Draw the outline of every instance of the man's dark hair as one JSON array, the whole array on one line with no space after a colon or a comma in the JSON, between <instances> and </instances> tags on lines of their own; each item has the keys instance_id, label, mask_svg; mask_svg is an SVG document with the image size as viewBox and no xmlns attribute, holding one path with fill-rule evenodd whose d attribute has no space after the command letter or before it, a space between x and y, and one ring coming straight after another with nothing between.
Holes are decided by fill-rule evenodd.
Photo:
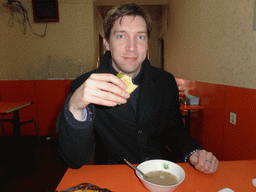
<instances>
[{"instance_id":1,"label":"man's dark hair","mask_svg":"<svg viewBox=\"0 0 256 192\"><path fill-rule=\"evenodd\" d=\"M150 37L151 29L151 19L148 13L140 6L134 3L127 3L129 4L118 5L112 8L107 14L104 20L104 31L106 40L108 41L110 37L111 30L115 21L120 18L122 19L122 17L127 16L140 16L145 20L147 27L147 32L148 38Z\"/></svg>"}]
</instances>

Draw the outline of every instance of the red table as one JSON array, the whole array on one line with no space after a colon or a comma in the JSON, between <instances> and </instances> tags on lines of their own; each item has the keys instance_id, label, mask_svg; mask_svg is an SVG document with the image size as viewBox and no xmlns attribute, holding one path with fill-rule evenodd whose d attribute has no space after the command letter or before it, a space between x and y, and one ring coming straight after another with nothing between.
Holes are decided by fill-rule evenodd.
<instances>
[{"instance_id":1,"label":"red table","mask_svg":"<svg viewBox=\"0 0 256 192\"><path fill-rule=\"evenodd\" d=\"M185 128L186 132L190 134L190 122L191 110L202 110L205 108L201 105L188 105L180 104L180 110L183 111L187 111L187 114L182 116L184 117L182 118L185 118Z\"/></svg>"},{"instance_id":2,"label":"red table","mask_svg":"<svg viewBox=\"0 0 256 192\"><path fill-rule=\"evenodd\" d=\"M0 122L9 122L13 123L13 135L16 136L20 136L20 132L19 115L19 110L27 106L32 104L32 102L28 102L23 101L19 102L0 102L0 114L7 114L13 112L13 119L0 119Z\"/></svg>"},{"instance_id":3,"label":"red table","mask_svg":"<svg viewBox=\"0 0 256 192\"><path fill-rule=\"evenodd\" d=\"M256 190L252 183L252 179L256 178L256 160L245 160L243 161L222 161L219 163L219 167L216 173L212 174L204 174L196 170L187 163L178 163L185 171L186 176L183 182L174 192L217 192L222 189L229 188L236 192L255 192ZM86 165L77 170L69 168L68 169L63 177L56 190L61 191L77 185L83 183L90 183L99 187L103 188L107 188L112 191L119 192L144 192L148 191L142 184L135 174L135 171L128 166L129 165L123 164L125 165Z\"/></svg>"}]
</instances>

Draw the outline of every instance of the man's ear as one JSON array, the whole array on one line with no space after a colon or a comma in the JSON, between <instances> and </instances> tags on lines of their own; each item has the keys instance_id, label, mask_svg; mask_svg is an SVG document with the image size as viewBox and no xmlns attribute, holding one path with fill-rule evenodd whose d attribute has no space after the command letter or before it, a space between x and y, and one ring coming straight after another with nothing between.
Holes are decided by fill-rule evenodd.
<instances>
[{"instance_id":1,"label":"man's ear","mask_svg":"<svg viewBox=\"0 0 256 192\"><path fill-rule=\"evenodd\" d=\"M107 51L110 51L110 47L108 42L106 38L104 38L104 44Z\"/></svg>"}]
</instances>

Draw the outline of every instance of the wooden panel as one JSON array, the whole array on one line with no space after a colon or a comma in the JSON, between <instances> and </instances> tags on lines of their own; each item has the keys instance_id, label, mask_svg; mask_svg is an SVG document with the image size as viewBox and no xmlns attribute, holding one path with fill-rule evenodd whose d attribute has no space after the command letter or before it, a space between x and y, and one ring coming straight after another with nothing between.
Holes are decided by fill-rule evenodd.
<instances>
[{"instance_id":1,"label":"wooden panel","mask_svg":"<svg viewBox=\"0 0 256 192\"><path fill-rule=\"evenodd\" d=\"M41 131L41 135L55 135L56 125L56 121L59 113L64 105L66 92L65 85L65 81L61 80L40 80L35 82L36 88L36 94L38 110L39 124L42 129Z\"/></svg>"},{"instance_id":2,"label":"wooden panel","mask_svg":"<svg viewBox=\"0 0 256 192\"><path fill-rule=\"evenodd\" d=\"M205 149L212 152L220 159L222 158L222 141L223 139L222 134L224 119L225 97L225 86L219 85L200 82L186 80L180 79L176 79L178 85L180 89L184 90L188 88L189 90L189 94L194 95L200 98L200 104L204 105L204 110L192 110L191 113L190 132L193 137L201 144L202 144Z\"/></svg>"},{"instance_id":3,"label":"wooden panel","mask_svg":"<svg viewBox=\"0 0 256 192\"><path fill-rule=\"evenodd\" d=\"M204 106L204 110L200 111L195 111L191 113L191 135L203 145L207 150L211 151L221 160L233 160L256 159L256 131L255 127L256 123L256 89L251 89L236 87L207 83L178 79L177 82L183 89L188 88L192 90L189 93L200 97L200 103ZM237 124L235 125L229 123L230 112L236 113L237 117Z\"/></svg>"},{"instance_id":4,"label":"wooden panel","mask_svg":"<svg viewBox=\"0 0 256 192\"><path fill-rule=\"evenodd\" d=\"M225 86L221 85L205 83L201 82L196 82L197 95L200 99L200 103L204 106L204 110L200 111L200 113L191 117L191 127L193 127L191 133L207 150L212 152L220 159L222 159L222 152L223 132L225 116L224 115L226 93L225 90Z\"/></svg>"},{"instance_id":5,"label":"wooden panel","mask_svg":"<svg viewBox=\"0 0 256 192\"><path fill-rule=\"evenodd\" d=\"M241 88L235 87L227 86L227 94L225 116L225 124L223 146L223 158L226 160L231 160L256 159L256 109L256 90L252 89ZM229 123L230 112L234 112L237 116L236 125Z\"/></svg>"}]
</instances>

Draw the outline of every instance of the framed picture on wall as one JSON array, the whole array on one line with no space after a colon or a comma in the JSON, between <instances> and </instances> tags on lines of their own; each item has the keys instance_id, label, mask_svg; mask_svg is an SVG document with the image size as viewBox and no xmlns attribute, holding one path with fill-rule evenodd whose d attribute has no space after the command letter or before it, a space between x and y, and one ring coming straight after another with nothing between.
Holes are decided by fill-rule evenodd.
<instances>
[{"instance_id":1,"label":"framed picture on wall","mask_svg":"<svg viewBox=\"0 0 256 192\"><path fill-rule=\"evenodd\" d=\"M59 20L58 4L58 0L32 0L33 14L34 18L34 22L58 22Z\"/></svg>"}]
</instances>

